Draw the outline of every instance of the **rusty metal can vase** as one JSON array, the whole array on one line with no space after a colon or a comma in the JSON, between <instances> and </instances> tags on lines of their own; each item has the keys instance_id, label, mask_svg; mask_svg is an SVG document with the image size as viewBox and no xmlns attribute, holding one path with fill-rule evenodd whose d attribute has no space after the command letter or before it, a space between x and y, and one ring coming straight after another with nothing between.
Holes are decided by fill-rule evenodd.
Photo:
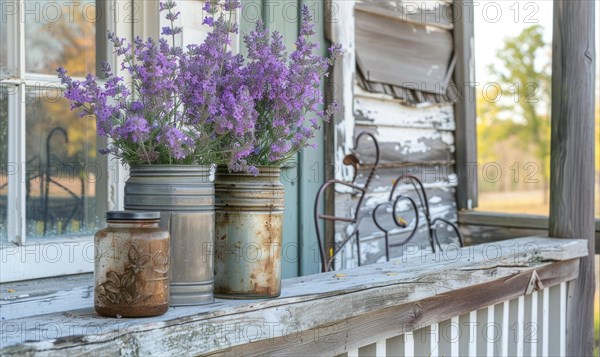
<instances>
[{"instance_id":1,"label":"rusty metal can vase","mask_svg":"<svg viewBox=\"0 0 600 357\"><path fill-rule=\"evenodd\" d=\"M231 173L224 167L219 167L215 180L216 233L217 237L215 249L215 294L220 297L229 298L266 298L279 296L281 291L281 264L282 232L284 208L284 187L280 180L280 169L276 167L260 167L258 176L242 173Z\"/></svg>"},{"instance_id":2,"label":"rusty metal can vase","mask_svg":"<svg viewBox=\"0 0 600 357\"><path fill-rule=\"evenodd\" d=\"M161 315L167 311L169 306L169 233L159 227L160 212L132 212L123 211L106 213L107 228L98 231L95 236L95 257L94 278L95 282L94 297L94 306L97 313L102 316L119 317L141 317Z\"/></svg>"},{"instance_id":3,"label":"rusty metal can vase","mask_svg":"<svg viewBox=\"0 0 600 357\"><path fill-rule=\"evenodd\" d=\"M172 306L199 305L213 302L213 274L215 226L214 195L214 168L210 166L186 165L143 165L130 168L130 176L125 185L125 210L161 211L160 226L168 230L171 237L171 275L170 298Z\"/></svg>"}]
</instances>

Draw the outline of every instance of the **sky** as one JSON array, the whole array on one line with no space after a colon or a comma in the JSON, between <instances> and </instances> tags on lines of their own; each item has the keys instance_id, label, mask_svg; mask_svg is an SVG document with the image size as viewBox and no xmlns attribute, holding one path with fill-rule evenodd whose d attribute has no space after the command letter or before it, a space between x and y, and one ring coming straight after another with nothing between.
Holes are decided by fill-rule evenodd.
<instances>
[{"instance_id":1,"label":"sky","mask_svg":"<svg viewBox=\"0 0 600 357\"><path fill-rule=\"evenodd\" d=\"M487 68L489 64L496 63L496 53L503 45L505 38L517 36L523 29L537 24L544 28L544 38L547 43L551 43L552 37L552 0L525 1L501 0L499 1L480 1L474 3L474 28L476 79L478 83L484 83L489 80Z\"/></svg>"}]
</instances>

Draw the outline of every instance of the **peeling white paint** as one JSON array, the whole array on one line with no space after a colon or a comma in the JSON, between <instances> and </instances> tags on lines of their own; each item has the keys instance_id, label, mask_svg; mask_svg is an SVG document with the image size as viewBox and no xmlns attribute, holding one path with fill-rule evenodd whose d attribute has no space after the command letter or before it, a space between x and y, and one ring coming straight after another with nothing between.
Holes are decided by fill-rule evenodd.
<instances>
[{"instance_id":1,"label":"peeling white paint","mask_svg":"<svg viewBox=\"0 0 600 357\"><path fill-rule=\"evenodd\" d=\"M428 128L442 130L452 131L456 128L453 108L453 104L442 104L430 105L418 108L404 105L399 101L391 98L384 98L374 97L374 94L362 91L357 86L354 104L354 112L359 123L366 123L378 126L388 126L408 128ZM366 116L367 120L362 119L361 116Z\"/></svg>"},{"instance_id":2,"label":"peeling white paint","mask_svg":"<svg viewBox=\"0 0 600 357\"><path fill-rule=\"evenodd\" d=\"M434 204L436 204L442 202L442 198L438 196L434 196L429 198L429 203Z\"/></svg>"}]
</instances>

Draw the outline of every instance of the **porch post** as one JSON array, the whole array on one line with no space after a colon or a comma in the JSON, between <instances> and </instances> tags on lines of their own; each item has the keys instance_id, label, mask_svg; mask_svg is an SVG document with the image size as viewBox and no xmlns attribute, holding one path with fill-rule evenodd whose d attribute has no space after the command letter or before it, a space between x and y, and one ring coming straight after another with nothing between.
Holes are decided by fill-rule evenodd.
<instances>
[{"instance_id":1,"label":"porch post","mask_svg":"<svg viewBox=\"0 0 600 357\"><path fill-rule=\"evenodd\" d=\"M550 236L558 237L587 239L589 256L581 259L579 278L570 284L567 308L567 333L566 354L572 356L588 356L593 354L594 330L593 324L594 272L594 114L595 49L594 10L595 0L554 0L552 68L552 92L550 208L550 221L549 230Z\"/></svg>"}]
</instances>

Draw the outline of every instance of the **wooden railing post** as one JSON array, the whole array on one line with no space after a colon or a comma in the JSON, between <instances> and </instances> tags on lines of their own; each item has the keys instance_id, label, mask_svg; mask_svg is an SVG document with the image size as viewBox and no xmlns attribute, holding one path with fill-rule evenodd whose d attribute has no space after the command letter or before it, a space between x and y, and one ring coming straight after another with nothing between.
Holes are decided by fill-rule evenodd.
<instances>
[{"instance_id":1,"label":"wooden railing post","mask_svg":"<svg viewBox=\"0 0 600 357\"><path fill-rule=\"evenodd\" d=\"M578 1L554 0L552 72L552 102L550 216L549 232L552 237L566 237L587 239L589 256L581 259L579 278L571 284L569 298L567 305L567 347L566 354L572 356L588 356L593 354L594 329L593 324L594 268L594 88L595 73L594 68L595 56L594 1L584 0Z\"/></svg>"}]
</instances>

